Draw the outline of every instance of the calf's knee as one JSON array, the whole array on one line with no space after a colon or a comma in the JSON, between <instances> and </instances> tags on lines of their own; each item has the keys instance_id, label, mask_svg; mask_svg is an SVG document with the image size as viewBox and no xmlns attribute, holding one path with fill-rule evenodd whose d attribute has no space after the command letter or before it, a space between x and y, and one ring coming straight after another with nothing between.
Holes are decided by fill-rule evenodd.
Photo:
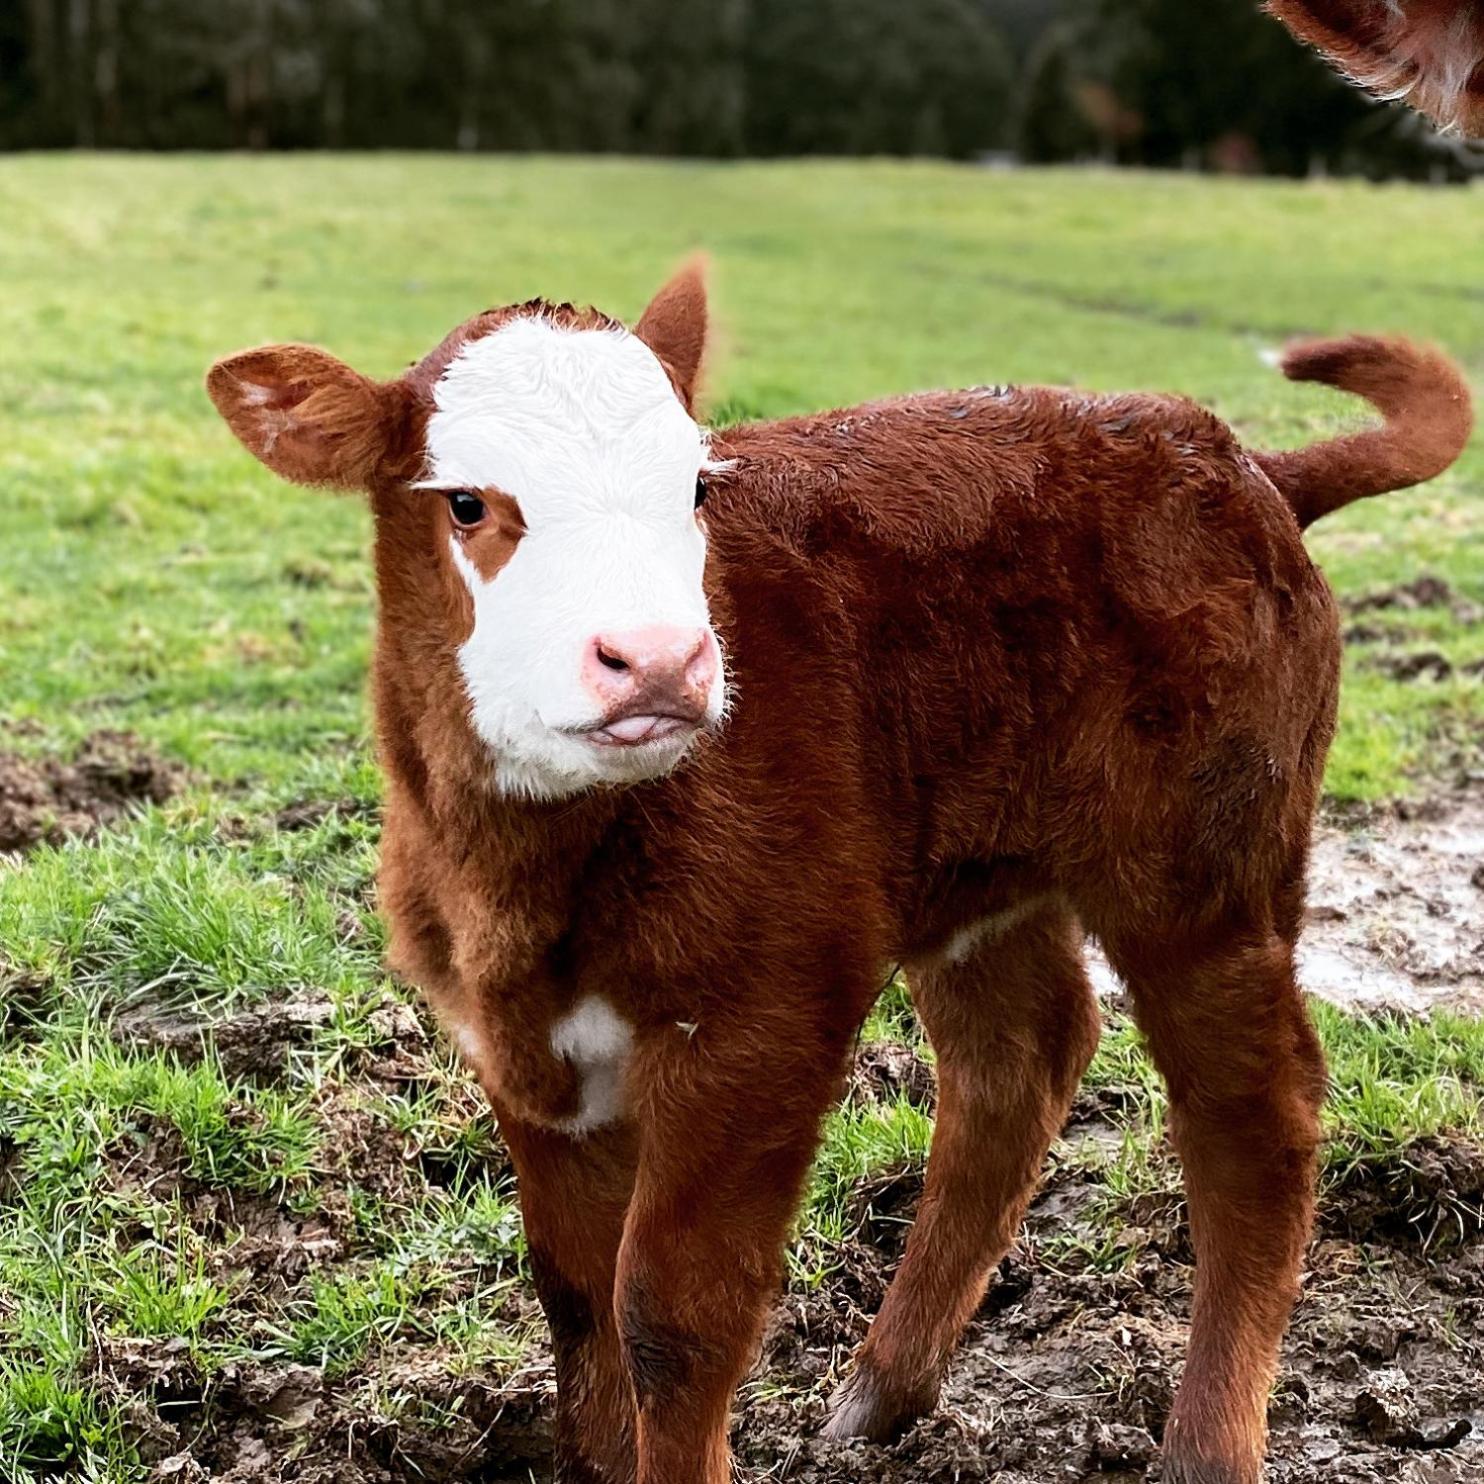
<instances>
[{"instance_id":1,"label":"calf's knee","mask_svg":"<svg viewBox=\"0 0 1484 1484\"><path fill-rule=\"evenodd\" d=\"M679 1324L646 1283L632 1281L624 1287L618 1310L619 1331L623 1357L634 1391L636 1403L641 1410L670 1407L691 1392L714 1365L717 1348L702 1337Z\"/></svg>"}]
</instances>

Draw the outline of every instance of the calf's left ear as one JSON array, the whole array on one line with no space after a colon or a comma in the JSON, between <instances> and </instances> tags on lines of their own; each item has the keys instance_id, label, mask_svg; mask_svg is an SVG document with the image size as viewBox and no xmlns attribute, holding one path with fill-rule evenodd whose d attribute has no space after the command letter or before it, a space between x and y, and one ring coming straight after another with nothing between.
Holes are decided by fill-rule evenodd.
<instances>
[{"instance_id":1,"label":"calf's left ear","mask_svg":"<svg viewBox=\"0 0 1484 1484\"><path fill-rule=\"evenodd\" d=\"M281 344L241 352L218 361L207 374L207 392L229 427L249 451L280 476L296 483L364 489L388 448L394 413L394 387L377 384L321 349L307 345Z\"/></svg>"},{"instance_id":2,"label":"calf's left ear","mask_svg":"<svg viewBox=\"0 0 1484 1484\"><path fill-rule=\"evenodd\" d=\"M635 327L635 333L669 369L687 411L693 411L706 344L708 314L704 260L698 257L685 263L654 296Z\"/></svg>"}]
</instances>

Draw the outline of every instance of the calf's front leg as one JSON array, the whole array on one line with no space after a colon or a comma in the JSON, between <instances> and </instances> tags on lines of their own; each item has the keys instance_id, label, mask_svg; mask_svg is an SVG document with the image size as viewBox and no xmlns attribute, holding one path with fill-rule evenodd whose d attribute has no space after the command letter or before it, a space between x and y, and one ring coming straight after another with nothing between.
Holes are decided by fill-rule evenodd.
<instances>
[{"instance_id":1,"label":"calf's front leg","mask_svg":"<svg viewBox=\"0 0 1484 1484\"><path fill-rule=\"evenodd\" d=\"M788 1038L754 1025L709 1028L704 1022L690 1039L682 1036L665 1052L646 1056L638 1174L619 1255L616 1306L624 1358L637 1405L638 1484L729 1484L728 1422L732 1396L754 1358L770 1303L779 1285L785 1240L817 1142L821 1120L837 1090L853 1025L791 1027Z\"/></svg>"},{"instance_id":2,"label":"calf's front leg","mask_svg":"<svg viewBox=\"0 0 1484 1484\"><path fill-rule=\"evenodd\" d=\"M497 1105L501 1128L515 1164L533 1278L551 1333L557 1384L554 1484L633 1484L636 1466L633 1393L622 1355L614 1308L615 1267L634 1178L636 1139L631 1126L619 1124L579 1138L522 1120Z\"/></svg>"}]
</instances>

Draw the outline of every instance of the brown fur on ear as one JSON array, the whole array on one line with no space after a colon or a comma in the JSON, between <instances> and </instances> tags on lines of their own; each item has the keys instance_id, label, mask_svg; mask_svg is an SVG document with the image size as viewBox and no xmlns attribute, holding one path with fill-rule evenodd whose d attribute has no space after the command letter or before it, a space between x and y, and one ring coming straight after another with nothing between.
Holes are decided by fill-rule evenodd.
<instances>
[{"instance_id":1,"label":"brown fur on ear","mask_svg":"<svg viewBox=\"0 0 1484 1484\"><path fill-rule=\"evenodd\" d=\"M699 255L690 259L678 269L652 299L635 328L635 334L649 346L670 371L678 392L688 411L693 411L706 346L707 324L706 261Z\"/></svg>"},{"instance_id":2,"label":"brown fur on ear","mask_svg":"<svg viewBox=\"0 0 1484 1484\"><path fill-rule=\"evenodd\" d=\"M1484 132L1484 9L1470 0L1265 0L1265 8L1302 40L1316 47L1338 68L1358 84L1384 96L1403 98L1438 123L1474 135Z\"/></svg>"},{"instance_id":3,"label":"brown fur on ear","mask_svg":"<svg viewBox=\"0 0 1484 1484\"><path fill-rule=\"evenodd\" d=\"M364 488L388 447L390 403L385 389L319 348L300 344L281 344L240 352L213 364L205 381L209 396L235 435L254 456L282 477L296 483L353 488Z\"/></svg>"}]
</instances>

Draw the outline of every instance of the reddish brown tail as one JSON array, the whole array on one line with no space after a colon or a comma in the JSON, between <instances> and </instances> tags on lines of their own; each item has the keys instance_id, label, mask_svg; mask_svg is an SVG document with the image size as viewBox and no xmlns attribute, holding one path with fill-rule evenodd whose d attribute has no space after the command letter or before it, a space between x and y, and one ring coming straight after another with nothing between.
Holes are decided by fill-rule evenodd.
<instances>
[{"instance_id":1,"label":"reddish brown tail","mask_svg":"<svg viewBox=\"0 0 1484 1484\"><path fill-rule=\"evenodd\" d=\"M1280 366L1290 380L1319 382L1367 398L1385 417L1383 425L1292 451L1255 453L1256 461L1290 503L1302 527L1355 500L1417 484L1444 471L1458 458L1470 435L1473 421L1469 388L1461 370L1441 352L1400 339L1357 336L1342 339L1301 342L1287 349Z\"/></svg>"}]
</instances>

